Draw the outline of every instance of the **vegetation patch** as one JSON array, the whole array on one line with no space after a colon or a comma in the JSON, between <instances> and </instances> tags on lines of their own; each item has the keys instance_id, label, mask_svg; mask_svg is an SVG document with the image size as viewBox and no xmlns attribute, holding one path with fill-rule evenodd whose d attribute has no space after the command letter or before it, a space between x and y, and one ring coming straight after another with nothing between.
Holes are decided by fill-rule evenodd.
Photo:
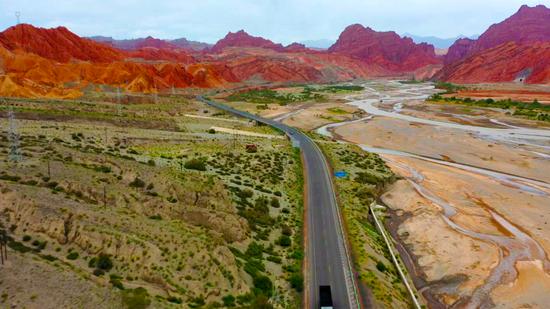
<instances>
[{"instance_id":1,"label":"vegetation patch","mask_svg":"<svg viewBox=\"0 0 550 309\"><path fill-rule=\"evenodd\" d=\"M311 101L320 102L325 100L324 96L320 94L312 92L313 89L309 88L305 88L301 93L283 93L269 89L256 89L233 94L226 98L227 100L233 102L237 101L261 104L270 104L272 103L282 105L286 105L290 103Z\"/></svg>"},{"instance_id":2,"label":"vegetation patch","mask_svg":"<svg viewBox=\"0 0 550 309\"><path fill-rule=\"evenodd\" d=\"M434 94L426 101L431 102L456 104L474 107L497 108L507 110L507 113L513 116L517 116L540 121L550 122L550 105L542 104L536 100L530 103L515 101L510 99L502 100L486 99L476 100L469 98L444 97L439 94Z\"/></svg>"}]
</instances>

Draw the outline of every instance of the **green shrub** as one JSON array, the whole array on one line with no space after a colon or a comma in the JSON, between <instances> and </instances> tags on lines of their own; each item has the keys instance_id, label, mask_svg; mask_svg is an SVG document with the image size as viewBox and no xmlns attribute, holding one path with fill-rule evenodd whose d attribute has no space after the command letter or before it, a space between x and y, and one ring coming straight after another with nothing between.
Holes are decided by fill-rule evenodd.
<instances>
[{"instance_id":1,"label":"green shrub","mask_svg":"<svg viewBox=\"0 0 550 309\"><path fill-rule=\"evenodd\" d=\"M23 241L26 242L31 240L31 236L29 235L24 235L22 238Z\"/></svg>"},{"instance_id":2,"label":"green shrub","mask_svg":"<svg viewBox=\"0 0 550 309\"><path fill-rule=\"evenodd\" d=\"M9 243L8 241L8 246L12 249L21 253L24 253L32 251L32 248L28 247L24 245L20 242L14 241L10 241Z\"/></svg>"},{"instance_id":3,"label":"green shrub","mask_svg":"<svg viewBox=\"0 0 550 309\"><path fill-rule=\"evenodd\" d=\"M249 245L246 252L245 251L246 256L254 258L258 258L261 259L263 254L263 251L264 249L262 245L257 243L257 242L254 241L249 244Z\"/></svg>"},{"instance_id":4,"label":"green shrub","mask_svg":"<svg viewBox=\"0 0 550 309\"><path fill-rule=\"evenodd\" d=\"M151 303L151 299L150 301L149 295L146 289L141 287L134 289L129 289L122 291L122 301L126 308L131 309L142 309L147 308Z\"/></svg>"},{"instance_id":5,"label":"green shrub","mask_svg":"<svg viewBox=\"0 0 550 309\"><path fill-rule=\"evenodd\" d=\"M269 302L269 298L266 296L262 295L258 295L254 300L251 305L250 308L259 309L273 309L273 307Z\"/></svg>"},{"instance_id":6,"label":"green shrub","mask_svg":"<svg viewBox=\"0 0 550 309\"><path fill-rule=\"evenodd\" d=\"M202 171L206 171L206 165L204 161L204 160L194 158L188 161L184 164L184 167L187 169Z\"/></svg>"},{"instance_id":7,"label":"green shrub","mask_svg":"<svg viewBox=\"0 0 550 309\"><path fill-rule=\"evenodd\" d=\"M112 286L118 289L123 290L125 289L124 286L120 280L120 278L115 277L111 277L110 280L110 284L111 282Z\"/></svg>"},{"instance_id":8,"label":"green shrub","mask_svg":"<svg viewBox=\"0 0 550 309\"><path fill-rule=\"evenodd\" d=\"M182 304L182 299L174 296L169 296L167 299L167 301L173 303L178 304Z\"/></svg>"},{"instance_id":9,"label":"green shrub","mask_svg":"<svg viewBox=\"0 0 550 309\"><path fill-rule=\"evenodd\" d=\"M281 264L282 260L281 258L276 256L271 256L271 255L266 258L267 260L277 264Z\"/></svg>"},{"instance_id":10,"label":"green shrub","mask_svg":"<svg viewBox=\"0 0 550 309\"><path fill-rule=\"evenodd\" d=\"M74 251L71 252L65 257L70 260L74 260L78 259L79 255L78 252Z\"/></svg>"},{"instance_id":11,"label":"green shrub","mask_svg":"<svg viewBox=\"0 0 550 309\"><path fill-rule=\"evenodd\" d=\"M263 275L259 275L253 278L254 287L258 290L258 292L261 294L268 296L268 297L272 295L273 285L273 284L269 277Z\"/></svg>"},{"instance_id":12,"label":"green shrub","mask_svg":"<svg viewBox=\"0 0 550 309\"><path fill-rule=\"evenodd\" d=\"M282 235L278 240L278 244L281 246L285 247L289 247L291 244L291 238L285 235Z\"/></svg>"},{"instance_id":13,"label":"green shrub","mask_svg":"<svg viewBox=\"0 0 550 309\"><path fill-rule=\"evenodd\" d=\"M382 183L383 183L383 179L380 178L376 175L371 173L365 172L359 172L356 177L355 180L356 181L363 184L369 184L378 185Z\"/></svg>"},{"instance_id":14,"label":"green shrub","mask_svg":"<svg viewBox=\"0 0 550 309\"><path fill-rule=\"evenodd\" d=\"M200 307L205 305L206 304L203 296L201 295L202 296L195 297L191 299L191 304L190 302L189 307L194 308Z\"/></svg>"},{"instance_id":15,"label":"green shrub","mask_svg":"<svg viewBox=\"0 0 550 309\"><path fill-rule=\"evenodd\" d=\"M131 187L138 188L143 188L145 186L145 182L139 178L137 176L133 181L129 183L130 188Z\"/></svg>"},{"instance_id":16,"label":"green shrub","mask_svg":"<svg viewBox=\"0 0 550 309\"><path fill-rule=\"evenodd\" d=\"M105 173L110 173L111 171L111 167L107 166L106 166L100 165L102 166L95 166L94 169L95 171Z\"/></svg>"},{"instance_id":17,"label":"green shrub","mask_svg":"<svg viewBox=\"0 0 550 309\"><path fill-rule=\"evenodd\" d=\"M40 255L40 257L48 261L52 262L57 260L58 259L54 256L50 255Z\"/></svg>"},{"instance_id":18,"label":"green shrub","mask_svg":"<svg viewBox=\"0 0 550 309\"><path fill-rule=\"evenodd\" d=\"M286 236L291 236L292 234L292 229L288 226L284 225L282 228L282 234Z\"/></svg>"},{"instance_id":19,"label":"green shrub","mask_svg":"<svg viewBox=\"0 0 550 309\"><path fill-rule=\"evenodd\" d=\"M387 267L386 266L383 262L379 261L378 261L376 265L376 268L381 272L385 272L387 271Z\"/></svg>"},{"instance_id":20,"label":"green shrub","mask_svg":"<svg viewBox=\"0 0 550 309\"><path fill-rule=\"evenodd\" d=\"M88 265L91 268L95 268L96 266L97 258L95 257L93 257L89 260Z\"/></svg>"},{"instance_id":21,"label":"green shrub","mask_svg":"<svg viewBox=\"0 0 550 309\"><path fill-rule=\"evenodd\" d=\"M304 283L303 282L303 276L299 273L294 273L290 276L289 281L290 283L292 288L293 288L298 292L302 292Z\"/></svg>"},{"instance_id":22,"label":"green shrub","mask_svg":"<svg viewBox=\"0 0 550 309\"><path fill-rule=\"evenodd\" d=\"M113 266L113 264L109 256L104 254L102 254L98 256L96 263L96 267L99 269L101 269L107 271L111 270Z\"/></svg>"},{"instance_id":23,"label":"green shrub","mask_svg":"<svg viewBox=\"0 0 550 309\"><path fill-rule=\"evenodd\" d=\"M235 297L232 295L227 295L223 297L222 300L225 307L234 307L235 305Z\"/></svg>"},{"instance_id":24,"label":"green shrub","mask_svg":"<svg viewBox=\"0 0 550 309\"><path fill-rule=\"evenodd\" d=\"M98 276L103 276L105 273L106 272L101 269L96 269L93 271L93 275L97 276L100 277Z\"/></svg>"},{"instance_id":25,"label":"green shrub","mask_svg":"<svg viewBox=\"0 0 550 309\"><path fill-rule=\"evenodd\" d=\"M275 208L279 208L280 207L280 203L278 198L274 197L272 197L270 202L271 206Z\"/></svg>"}]
</instances>

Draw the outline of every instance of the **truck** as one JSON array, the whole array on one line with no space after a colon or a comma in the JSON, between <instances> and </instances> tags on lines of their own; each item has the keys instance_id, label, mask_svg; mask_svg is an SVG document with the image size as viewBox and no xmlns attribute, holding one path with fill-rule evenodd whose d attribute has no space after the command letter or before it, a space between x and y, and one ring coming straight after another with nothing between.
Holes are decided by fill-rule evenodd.
<instances>
[{"instance_id":1,"label":"truck","mask_svg":"<svg viewBox=\"0 0 550 309\"><path fill-rule=\"evenodd\" d=\"M319 297L320 309L334 309L333 304L331 292L331 287L326 285L324 286L320 286L319 289Z\"/></svg>"}]
</instances>

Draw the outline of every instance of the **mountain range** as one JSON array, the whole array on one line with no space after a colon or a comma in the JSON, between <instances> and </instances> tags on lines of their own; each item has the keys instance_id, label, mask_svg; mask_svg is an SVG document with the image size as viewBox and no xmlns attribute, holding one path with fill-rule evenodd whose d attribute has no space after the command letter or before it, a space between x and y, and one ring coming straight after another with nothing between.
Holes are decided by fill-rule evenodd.
<instances>
[{"instance_id":1,"label":"mountain range","mask_svg":"<svg viewBox=\"0 0 550 309\"><path fill-rule=\"evenodd\" d=\"M450 38L442 38L434 36L421 36L408 33L404 33L403 36L412 38L414 42L418 44L421 43L427 43L432 45L436 48L442 49L446 49L450 47L453 43L460 39L467 38L472 39L476 39L480 36L476 35L470 36L460 35L456 37Z\"/></svg>"},{"instance_id":2,"label":"mountain range","mask_svg":"<svg viewBox=\"0 0 550 309\"><path fill-rule=\"evenodd\" d=\"M416 42L411 38L391 31L379 32L359 24L349 25L334 43L325 50L313 49L302 43L295 43L285 46L265 38L250 35L246 31L230 32L214 45L181 39L165 40L150 37L128 40L117 40L107 37L81 38L64 27L45 29L26 24L11 27L0 33L0 95L31 97L79 97L86 86L102 84L114 86L137 92L155 92L174 87L231 87L251 84L274 83L313 83L336 82L359 78L392 77L425 79L429 78L460 83L505 82L550 83L550 9L541 5L534 7L522 6L517 13L500 23L493 25L478 38L460 38L454 42L445 56L437 55L433 44Z\"/></svg>"}]
</instances>

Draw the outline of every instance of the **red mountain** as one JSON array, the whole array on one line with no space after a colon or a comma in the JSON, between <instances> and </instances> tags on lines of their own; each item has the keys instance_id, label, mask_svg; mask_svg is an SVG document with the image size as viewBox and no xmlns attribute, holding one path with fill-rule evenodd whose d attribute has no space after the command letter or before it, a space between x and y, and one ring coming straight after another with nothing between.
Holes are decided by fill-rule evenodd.
<instances>
[{"instance_id":1,"label":"red mountain","mask_svg":"<svg viewBox=\"0 0 550 309\"><path fill-rule=\"evenodd\" d=\"M359 24L355 24L347 27L341 34L337 42L328 49L329 52L342 54L357 58L362 60L369 64L376 64L386 69L396 72L410 72L427 65L436 64L440 62L436 56L435 51L433 46L425 43L419 44L415 44L411 38L402 38L394 32L377 32L368 27L366 28Z\"/></svg>"},{"instance_id":2,"label":"red mountain","mask_svg":"<svg viewBox=\"0 0 550 309\"><path fill-rule=\"evenodd\" d=\"M66 27L61 27L50 29L39 28L26 24L21 24L16 26L11 27L0 33L0 42L7 50L21 50L60 62L67 62L73 59L86 61L101 62L110 62L123 59L126 56L121 52L109 46L95 42L91 40L82 38L71 32Z\"/></svg>"},{"instance_id":3,"label":"red mountain","mask_svg":"<svg viewBox=\"0 0 550 309\"><path fill-rule=\"evenodd\" d=\"M493 25L476 40L471 40L463 39L456 42L449 48L449 52L445 58L445 63L449 64L465 58L476 53L495 47L504 43L513 42L517 43L521 45L526 43L550 41L550 9L542 5L531 7L525 5L520 8L518 12L502 22Z\"/></svg>"},{"instance_id":4,"label":"red mountain","mask_svg":"<svg viewBox=\"0 0 550 309\"><path fill-rule=\"evenodd\" d=\"M222 51L226 48L231 47L253 47L271 49L281 51L285 48L280 44L276 44L269 40L259 37L252 36L247 33L243 30L241 30L235 33L229 32L224 38L220 40L212 47L211 51L217 53Z\"/></svg>"},{"instance_id":5,"label":"red mountain","mask_svg":"<svg viewBox=\"0 0 550 309\"><path fill-rule=\"evenodd\" d=\"M457 83L507 82L515 81L536 84L550 84L550 41L548 42L541 42L520 44L513 42L504 43L496 47L479 52L465 59L446 66L436 75L436 79L444 80Z\"/></svg>"}]
</instances>

